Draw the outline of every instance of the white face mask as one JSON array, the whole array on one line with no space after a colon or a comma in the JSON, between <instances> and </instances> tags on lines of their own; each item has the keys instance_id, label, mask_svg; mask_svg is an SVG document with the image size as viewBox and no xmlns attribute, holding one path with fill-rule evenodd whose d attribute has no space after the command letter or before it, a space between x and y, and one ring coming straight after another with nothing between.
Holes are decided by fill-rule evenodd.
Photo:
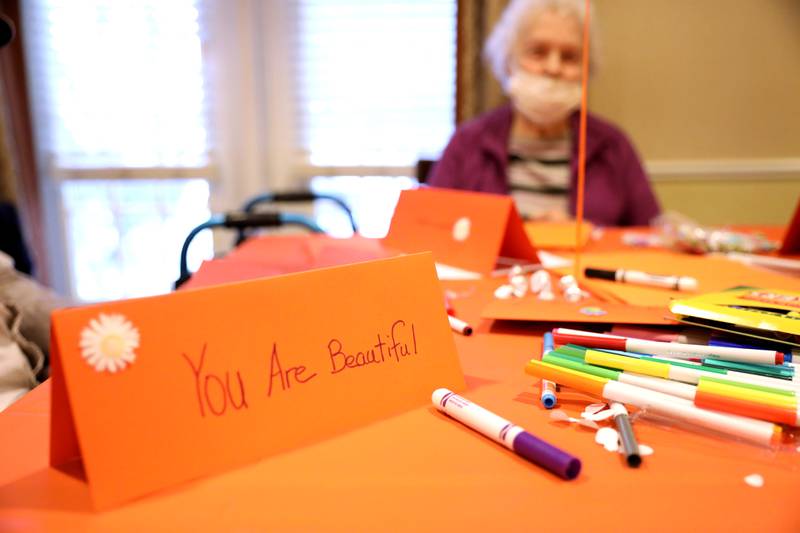
<instances>
[{"instance_id":1,"label":"white face mask","mask_svg":"<svg viewBox=\"0 0 800 533\"><path fill-rule=\"evenodd\" d=\"M535 124L542 125L550 125L565 119L570 112L579 107L582 89L580 82L565 81L541 75L533 74L523 70L515 70L508 81L506 91L516 109Z\"/></svg>"}]
</instances>

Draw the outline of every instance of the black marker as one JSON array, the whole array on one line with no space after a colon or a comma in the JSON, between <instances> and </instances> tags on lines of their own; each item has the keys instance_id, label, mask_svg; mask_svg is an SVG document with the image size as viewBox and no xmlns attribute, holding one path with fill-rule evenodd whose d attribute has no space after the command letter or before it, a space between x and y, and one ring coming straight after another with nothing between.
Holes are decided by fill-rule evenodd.
<instances>
[{"instance_id":1,"label":"black marker","mask_svg":"<svg viewBox=\"0 0 800 533\"><path fill-rule=\"evenodd\" d=\"M470 336L473 332L472 327L466 322L455 317L451 315L448 315L449 322L452 330L456 331L466 336Z\"/></svg>"},{"instance_id":2,"label":"black marker","mask_svg":"<svg viewBox=\"0 0 800 533\"><path fill-rule=\"evenodd\" d=\"M617 413L613 416L619 434L625 456L626 461L628 465L635 468L639 466L642 461L637 442L630 423L626 408L621 403L613 402L611 407Z\"/></svg>"},{"instance_id":3,"label":"black marker","mask_svg":"<svg viewBox=\"0 0 800 533\"><path fill-rule=\"evenodd\" d=\"M586 267L583 274L588 278L604 279L613 281L666 288L676 290L693 291L698 289L698 282L695 278L687 276L668 276L646 273L641 271L620 269L616 270L609 270Z\"/></svg>"}]
</instances>

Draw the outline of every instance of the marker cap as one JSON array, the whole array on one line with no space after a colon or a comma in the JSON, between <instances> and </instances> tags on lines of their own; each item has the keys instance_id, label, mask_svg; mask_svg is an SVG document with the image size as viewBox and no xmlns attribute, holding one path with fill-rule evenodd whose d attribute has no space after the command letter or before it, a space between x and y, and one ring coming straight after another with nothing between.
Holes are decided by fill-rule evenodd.
<instances>
[{"instance_id":1,"label":"marker cap","mask_svg":"<svg viewBox=\"0 0 800 533\"><path fill-rule=\"evenodd\" d=\"M549 470L559 476L567 480L574 479L579 473L581 469L581 460L538 438L527 432L523 431L513 440L513 448L516 453L525 458Z\"/></svg>"},{"instance_id":2,"label":"marker cap","mask_svg":"<svg viewBox=\"0 0 800 533\"><path fill-rule=\"evenodd\" d=\"M588 278L604 279L614 281L616 280L616 272L612 270L608 270L588 267L586 267L584 271L584 275Z\"/></svg>"},{"instance_id":3,"label":"marker cap","mask_svg":"<svg viewBox=\"0 0 800 533\"><path fill-rule=\"evenodd\" d=\"M541 402L543 406L547 409L552 409L555 405L557 401L556 397L551 391L546 391L541 394Z\"/></svg>"}]
</instances>

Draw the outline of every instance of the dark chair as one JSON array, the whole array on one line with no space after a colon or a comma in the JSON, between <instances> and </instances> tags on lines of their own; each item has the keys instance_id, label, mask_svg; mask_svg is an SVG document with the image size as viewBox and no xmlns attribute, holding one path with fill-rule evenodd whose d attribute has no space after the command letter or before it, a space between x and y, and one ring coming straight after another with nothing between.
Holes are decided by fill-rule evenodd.
<instances>
[{"instance_id":1,"label":"dark chair","mask_svg":"<svg viewBox=\"0 0 800 533\"><path fill-rule=\"evenodd\" d=\"M311 202L317 200L328 200L338 205L346 214L348 218L354 234L358 231L356 223L351 210L347 204L341 199L332 195L321 193L316 193L309 190L301 190L299 191L271 192L262 194L255 197L246 202L242 209L244 213L253 213L259 205L267 203L274 203L281 202L290 203ZM247 231L243 228L239 232L236 244L241 244L247 237Z\"/></svg>"},{"instance_id":2,"label":"dark chair","mask_svg":"<svg viewBox=\"0 0 800 533\"><path fill-rule=\"evenodd\" d=\"M187 261L189 247L195 236L205 229L220 228L234 229L240 232L252 228L257 228L289 226L299 226L315 233L322 233L323 231L315 222L302 215L272 212L258 213L233 212L228 214L214 216L206 222L194 228L186 238L182 247L180 258L180 274L174 285L175 290L191 277Z\"/></svg>"},{"instance_id":3,"label":"dark chair","mask_svg":"<svg viewBox=\"0 0 800 533\"><path fill-rule=\"evenodd\" d=\"M16 269L21 272L28 275L32 275L33 271L33 264L22 234L22 230L17 211L14 205L6 202L0 202L0 250L14 259Z\"/></svg>"},{"instance_id":4,"label":"dark chair","mask_svg":"<svg viewBox=\"0 0 800 533\"><path fill-rule=\"evenodd\" d=\"M422 184L426 183L429 176L432 170L434 165L436 164L436 160L426 159L421 159L417 161L416 168L416 177L419 183Z\"/></svg>"}]
</instances>

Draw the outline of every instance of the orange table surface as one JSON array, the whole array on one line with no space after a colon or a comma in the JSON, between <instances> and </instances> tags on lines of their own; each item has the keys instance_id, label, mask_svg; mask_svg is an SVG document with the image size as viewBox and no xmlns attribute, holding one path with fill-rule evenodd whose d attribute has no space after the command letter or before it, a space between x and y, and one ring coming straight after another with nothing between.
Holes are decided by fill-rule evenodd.
<instances>
[{"instance_id":1,"label":"orange table surface","mask_svg":"<svg viewBox=\"0 0 800 533\"><path fill-rule=\"evenodd\" d=\"M532 325L479 322L480 312L498 281L449 282L444 285L461 296L453 300L457 314L477 326L473 337L454 336L468 385L466 397L581 458L584 467L576 480L566 482L427 406L329 440L266 459L252 465L171 488L100 514L91 509L87 486L47 464L50 385L45 383L0 415L0 531L274 530L278 531L449 530L515 531L538 529L592 531L646 530L650 531L709 530L800 531L800 451L795 446L772 450L640 419L634 425L639 441L655 449L638 470L623 466L620 454L610 453L594 442L594 431L553 421L538 402L538 385L522 371L527 360L540 353L542 328ZM574 417L593 399L578 393L561 391L560 406ZM765 479L762 488L750 487L743 478L758 473ZM337 416L321 406L319 416Z\"/></svg>"}]
</instances>

